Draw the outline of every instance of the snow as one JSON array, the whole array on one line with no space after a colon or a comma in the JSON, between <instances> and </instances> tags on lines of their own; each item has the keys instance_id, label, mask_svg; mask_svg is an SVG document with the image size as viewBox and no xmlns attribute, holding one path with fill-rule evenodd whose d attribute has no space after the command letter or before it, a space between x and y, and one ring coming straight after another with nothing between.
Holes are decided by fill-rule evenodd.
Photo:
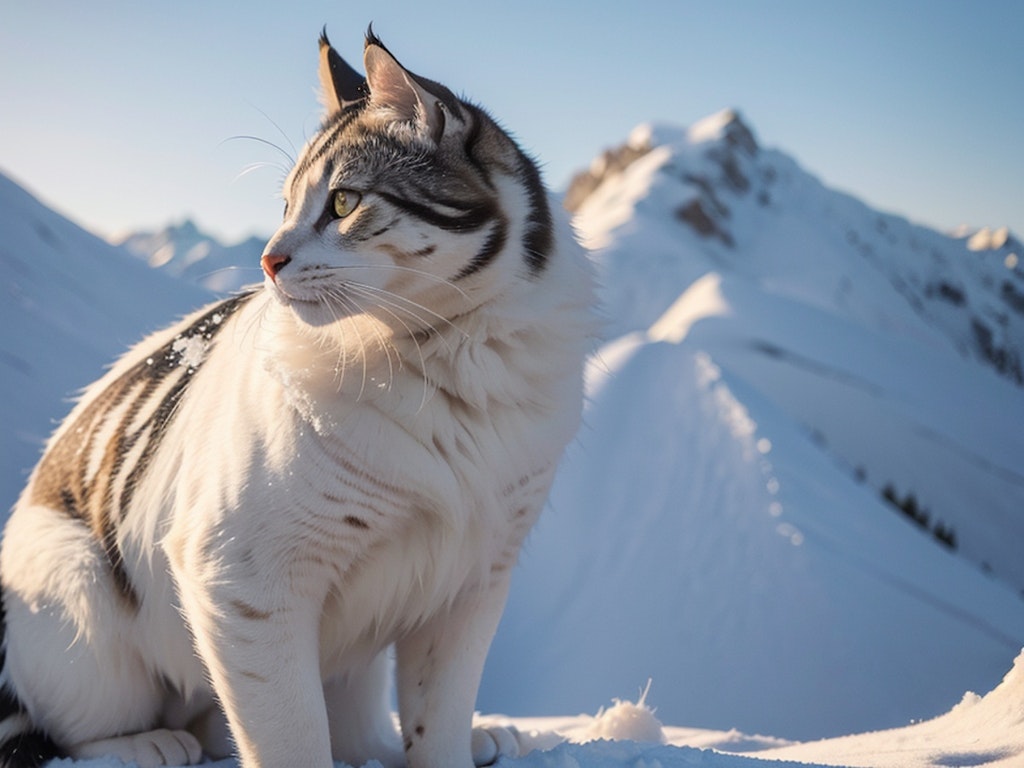
<instances>
[{"instance_id":1,"label":"snow","mask_svg":"<svg viewBox=\"0 0 1024 768\"><path fill-rule=\"evenodd\" d=\"M522 558L504 623L493 648L480 704L485 710L513 700L527 712L583 711L608 695L624 696L651 677L660 713L670 721L804 738L878 728L940 713L968 687L993 685L1024 641L1024 616L1018 595L920 534L828 455L779 408L721 366L703 349L633 335L595 361L583 436L568 456L553 491L551 507ZM530 674L506 675L505 669L526 669Z\"/></svg>"},{"instance_id":2,"label":"snow","mask_svg":"<svg viewBox=\"0 0 1024 768\"><path fill-rule=\"evenodd\" d=\"M619 701L592 716L536 718L478 717L478 724L511 726L517 729L524 756L497 762L504 768L712 768L785 768L789 766L865 766L869 768L948 768L954 766L985 766L989 768L1008 768L1021 765L1024 751L1024 654L1020 655L1000 685L983 697L969 692L946 713L934 719L901 728L804 743L786 742L777 738L747 735L736 731L721 731L663 726L641 696L637 703ZM51 768L124 768L119 760L110 758L89 760L56 760L50 763ZM238 768L236 759L207 763L213 768ZM362 768L379 768L379 763L372 761ZM340 763L335 768L361 768Z\"/></svg>"},{"instance_id":3,"label":"snow","mask_svg":"<svg viewBox=\"0 0 1024 768\"><path fill-rule=\"evenodd\" d=\"M981 228L967 239L967 246L969 250L974 251L992 250L1004 247L1009 239L1009 231L1007 227L1003 227L993 230L989 228Z\"/></svg>"},{"instance_id":4,"label":"snow","mask_svg":"<svg viewBox=\"0 0 1024 768\"><path fill-rule=\"evenodd\" d=\"M717 316L723 316L730 313L730 306L722 293L722 276L716 273L708 273L697 280L693 284L648 331L648 337L654 341L663 341L678 344L684 340L696 322Z\"/></svg>"},{"instance_id":5,"label":"snow","mask_svg":"<svg viewBox=\"0 0 1024 768\"><path fill-rule=\"evenodd\" d=\"M176 339L172 344L171 351L178 356L177 364L193 369L198 368L205 357L207 345L200 335L191 337Z\"/></svg>"},{"instance_id":6,"label":"snow","mask_svg":"<svg viewBox=\"0 0 1024 768\"><path fill-rule=\"evenodd\" d=\"M737 116L735 111L727 109L701 119L689 127L686 133L688 143L695 145L721 141L728 133L729 129L737 124L736 120ZM652 140L659 144L671 142L674 138L670 133L664 132L659 135L652 135Z\"/></svg>"},{"instance_id":7,"label":"snow","mask_svg":"<svg viewBox=\"0 0 1024 768\"><path fill-rule=\"evenodd\" d=\"M1024 533L1023 400L1014 372L1024 348L1024 277L1017 265L1018 243L1010 233L943 235L876 211L821 184L781 152L761 148L735 111L726 110L690 127L644 124L631 133L625 168L597 161L591 171L602 177L580 206L575 223L602 271L607 338L588 365L585 425L565 459L545 515L526 546L477 703L484 723L515 726L529 754L499 764L529 768L816 765L929 766L1024 764L1024 564L1017 552ZM0 262L7 276L0 317L15 332L0 338L0 409L5 427L0 493L12 505L50 429L69 407L66 398L142 334L208 300L195 283L221 291L259 276L255 243L230 267L222 247L187 223L133 240L135 255L97 240L0 175ZM912 522L882 497L887 484L929 510L928 523ZM206 351L202 337L179 340L179 362L194 366ZM121 768L115 760L56 761L73 768ZM938 523L956 530L956 548L940 545L933 534Z\"/></svg>"}]
</instances>

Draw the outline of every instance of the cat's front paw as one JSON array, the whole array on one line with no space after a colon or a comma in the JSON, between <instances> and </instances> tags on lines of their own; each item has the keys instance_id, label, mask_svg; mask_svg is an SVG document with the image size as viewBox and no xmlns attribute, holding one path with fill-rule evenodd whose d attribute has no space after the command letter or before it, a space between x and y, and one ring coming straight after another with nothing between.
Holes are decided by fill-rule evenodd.
<instances>
[{"instance_id":1,"label":"cat's front paw","mask_svg":"<svg viewBox=\"0 0 1024 768\"><path fill-rule=\"evenodd\" d=\"M520 756L520 742L518 730L514 727L489 726L473 728L471 746L474 765L478 767L494 765L500 757L514 758Z\"/></svg>"},{"instance_id":2,"label":"cat's front paw","mask_svg":"<svg viewBox=\"0 0 1024 768\"><path fill-rule=\"evenodd\" d=\"M187 731L159 729L152 731L79 744L70 750L72 758L85 759L111 756L116 757L126 763L135 763L141 768L158 768L162 766L181 766L198 764L202 758L202 749L197 739Z\"/></svg>"}]
</instances>

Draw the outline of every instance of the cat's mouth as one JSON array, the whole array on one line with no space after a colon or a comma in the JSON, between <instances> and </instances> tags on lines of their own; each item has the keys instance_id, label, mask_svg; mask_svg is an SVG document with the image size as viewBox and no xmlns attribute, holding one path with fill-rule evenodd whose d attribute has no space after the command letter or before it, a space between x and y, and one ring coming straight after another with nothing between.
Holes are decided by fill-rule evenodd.
<instances>
[{"instance_id":1,"label":"cat's mouth","mask_svg":"<svg viewBox=\"0 0 1024 768\"><path fill-rule=\"evenodd\" d=\"M319 298L296 296L286 291L275 285L269 287L270 292L279 302L285 305L304 304L308 304L312 305L321 303Z\"/></svg>"},{"instance_id":2,"label":"cat's mouth","mask_svg":"<svg viewBox=\"0 0 1024 768\"><path fill-rule=\"evenodd\" d=\"M318 304L324 301L323 297L297 291L292 287L290 287L281 280L269 277L264 280L264 286L280 303L285 305L302 304Z\"/></svg>"},{"instance_id":3,"label":"cat's mouth","mask_svg":"<svg viewBox=\"0 0 1024 768\"><path fill-rule=\"evenodd\" d=\"M315 327L322 327L335 324L354 313L351 306L328 293L304 291L300 292L291 287L282 284L281 280L273 281L269 279L265 283L265 287L281 306L287 307L303 324Z\"/></svg>"}]
</instances>

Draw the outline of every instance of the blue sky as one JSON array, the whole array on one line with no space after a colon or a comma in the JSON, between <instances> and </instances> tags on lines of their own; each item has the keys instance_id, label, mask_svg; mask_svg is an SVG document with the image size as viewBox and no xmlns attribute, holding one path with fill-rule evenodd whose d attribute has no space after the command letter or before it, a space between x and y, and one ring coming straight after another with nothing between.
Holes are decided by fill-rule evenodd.
<instances>
[{"instance_id":1,"label":"blue sky","mask_svg":"<svg viewBox=\"0 0 1024 768\"><path fill-rule=\"evenodd\" d=\"M189 216L224 238L272 232L281 215L279 166L238 175L251 164L284 160L262 143L229 137L248 134L281 144L290 155L315 131L319 118L316 84L316 37L324 23L339 52L358 63L368 21L405 65L484 105L542 161L549 184L560 188L601 149L621 142L636 123L655 120L685 125L727 106L739 108L763 144L785 150L829 185L854 193L870 204L945 230L963 223L1024 229L1024 1L920 0L655 2L651 0L569 2L522 0L515 2L353 2L349 0L249 3L222 0L5 2L0 11L0 168L53 206L98 233L154 226Z\"/></svg>"}]
</instances>

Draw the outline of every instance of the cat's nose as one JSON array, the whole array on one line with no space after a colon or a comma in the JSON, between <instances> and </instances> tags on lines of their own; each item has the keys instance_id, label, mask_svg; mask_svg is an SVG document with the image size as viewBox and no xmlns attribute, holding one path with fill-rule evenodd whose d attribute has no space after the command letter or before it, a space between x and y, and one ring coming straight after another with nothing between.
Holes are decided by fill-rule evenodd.
<instances>
[{"instance_id":1,"label":"cat's nose","mask_svg":"<svg viewBox=\"0 0 1024 768\"><path fill-rule=\"evenodd\" d=\"M264 254L261 259L261 266L266 275L275 280L278 273L291 261L291 257L287 255L270 253L271 254Z\"/></svg>"}]
</instances>

